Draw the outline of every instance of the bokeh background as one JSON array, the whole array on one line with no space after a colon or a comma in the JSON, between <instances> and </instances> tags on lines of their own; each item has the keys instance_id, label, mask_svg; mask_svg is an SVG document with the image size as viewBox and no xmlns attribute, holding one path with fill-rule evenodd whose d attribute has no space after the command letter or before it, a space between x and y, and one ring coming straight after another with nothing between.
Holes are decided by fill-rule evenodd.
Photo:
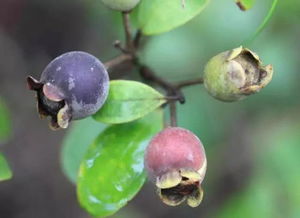
<instances>
[{"instance_id":1,"label":"bokeh background","mask_svg":"<svg viewBox=\"0 0 300 218\"><path fill-rule=\"evenodd\" d=\"M113 217L118 218L159 218L172 217L253 218L300 217L300 103L299 99L300 79L300 2L292 0L280 1L271 20L266 28L248 47L257 52L266 64L270 63L274 65L275 73L272 83L258 94L236 103L222 103L208 96L203 87L197 86L184 89L187 99L187 103L179 107L179 125L191 130L199 136L206 148L208 161L208 171L203 186L206 194L203 203L196 209L181 206L174 208L163 205L155 194L153 184L147 183L135 199ZM35 107L34 95L26 89L25 79L28 74L38 77L45 66L55 57L67 51L82 50L92 53L105 62L119 53L111 45L114 39L123 39L120 15L105 8L99 0L0 0L0 95L10 112L12 130L10 140L0 147L8 159L14 173L14 179L0 183L0 218L86 218L90 216L80 208L76 199L75 186L63 175L60 162L61 144L66 131L53 132L48 129L46 122L38 119ZM215 54L238 46L253 33L262 21L272 2L271 0L258 1L253 9L247 12L241 12L231 0L213 0L201 14L189 23L168 33L146 39L146 43L141 53L143 60L163 76L174 81L193 78L201 76L205 63Z\"/></svg>"}]
</instances>

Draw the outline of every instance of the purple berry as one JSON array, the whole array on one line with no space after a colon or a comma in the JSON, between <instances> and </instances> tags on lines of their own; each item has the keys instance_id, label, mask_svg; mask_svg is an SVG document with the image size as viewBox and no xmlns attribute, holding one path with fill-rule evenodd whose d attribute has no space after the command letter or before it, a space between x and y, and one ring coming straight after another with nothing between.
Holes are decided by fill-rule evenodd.
<instances>
[{"instance_id":1,"label":"purple berry","mask_svg":"<svg viewBox=\"0 0 300 218\"><path fill-rule=\"evenodd\" d=\"M157 134L151 141L146 149L145 158L145 167L148 171L148 175L154 180L158 189L158 193L163 202L171 206L175 206L180 204L186 200L189 206L194 207L198 206L202 202L203 192L200 185L204 178L206 171L206 157L204 148L198 137L188 130L177 127L169 127Z\"/></svg>"},{"instance_id":2,"label":"purple berry","mask_svg":"<svg viewBox=\"0 0 300 218\"><path fill-rule=\"evenodd\" d=\"M63 128L67 128L70 121L84 118L93 114L99 110L107 98L109 86L109 79L108 74L103 64L95 57L85 52L78 51L74 51L63 54L51 61L44 70L39 81L29 76L27 82L30 89L37 91L38 110L41 117L51 116L50 127L54 129Z\"/></svg>"}]
</instances>

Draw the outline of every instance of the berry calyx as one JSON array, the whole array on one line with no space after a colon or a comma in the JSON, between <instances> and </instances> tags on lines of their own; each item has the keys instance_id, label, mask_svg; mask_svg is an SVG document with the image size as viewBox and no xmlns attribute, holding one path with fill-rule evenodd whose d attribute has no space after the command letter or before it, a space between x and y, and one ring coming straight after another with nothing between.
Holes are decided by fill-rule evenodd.
<instances>
[{"instance_id":1,"label":"berry calyx","mask_svg":"<svg viewBox=\"0 0 300 218\"><path fill-rule=\"evenodd\" d=\"M192 207L196 207L201 203L203 196L203 191L201 187L201 184L205 176L207 164L204 147L198 137L188 130L177 127L168 127L156 135L151 141L146 149L145 158L145 167L149 176L155 183L158 189L158 193L162 201L168 205L173 206L177 206L186 200L188 205Z\"/></svg>"},{"instance_id":2,"label":"berry calyx","mask_svg":"<svg viewBox=\"0 0 300 218\"><path fill-rule=\"evenodd\" d=\"M205 68L204 75L204 85L209 94L219 100L230 102L240 100L249 95L259 92L263 88L271 81L273 73L273 68L271 65L263 66L263 65L257 54L242 46L232 50L223 52L210 59Z\"/></svg>"}]
</instances>

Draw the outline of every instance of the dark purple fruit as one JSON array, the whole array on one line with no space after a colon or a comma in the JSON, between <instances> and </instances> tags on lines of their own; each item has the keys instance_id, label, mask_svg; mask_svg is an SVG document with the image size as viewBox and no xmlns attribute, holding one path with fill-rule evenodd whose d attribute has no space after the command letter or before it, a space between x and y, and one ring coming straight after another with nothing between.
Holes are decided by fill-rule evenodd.
<instances>
[{"instance_id":1,"label":"dark purple fruit","mask_svg":"<svg viewBox=\"0 0 300 218\"><path fill-rule=\"evenodd\" d=\"M30 89L37 91L38 112L42 118L47 116L51 117L50 127L54 129L67 128L70 121L84 118L93 114L99 110L107 98L109 86L109 79L108 74L103 64L95 57L85 52L77 51L73 51L64 54L54 59L44 70L39 81L30 76L27 78L27 82Z\"/></svg>"}]
</instances>

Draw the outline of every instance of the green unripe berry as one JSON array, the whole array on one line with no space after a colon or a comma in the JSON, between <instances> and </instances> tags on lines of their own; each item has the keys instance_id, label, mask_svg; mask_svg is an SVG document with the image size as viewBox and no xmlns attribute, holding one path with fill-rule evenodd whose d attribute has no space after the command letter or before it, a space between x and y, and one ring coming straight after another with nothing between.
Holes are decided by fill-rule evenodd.
<instances>
[{"instance_id":1,"label":"green unripe berry","mask_svg":"<svg viewBox=\"0 0 300 218\"><path fill-rule=\"evenodd\" d=\"M102 0L103 3L110 8L114 10L123 11L129 11L133 9L140 1L141 0Z\"/></svg>"},{"instance_id":2,"label":"green unripe berry","mask_svg":"<svg viewBox=\"0 0 300 218\"><path fill-rule=\"evenodd\" d=\"M239 47L232 50L226 51L219 54L210 59L205 68L204 73L204 83L205 87L209 93L211 95L217 99L228 102L240 100L244 98L249 95L253 94L259 91L264 87L271 81L273 73L273 69L271 65L263 66L262 63L257 54L246 48Z\"/></svg>"}]
</instances>

